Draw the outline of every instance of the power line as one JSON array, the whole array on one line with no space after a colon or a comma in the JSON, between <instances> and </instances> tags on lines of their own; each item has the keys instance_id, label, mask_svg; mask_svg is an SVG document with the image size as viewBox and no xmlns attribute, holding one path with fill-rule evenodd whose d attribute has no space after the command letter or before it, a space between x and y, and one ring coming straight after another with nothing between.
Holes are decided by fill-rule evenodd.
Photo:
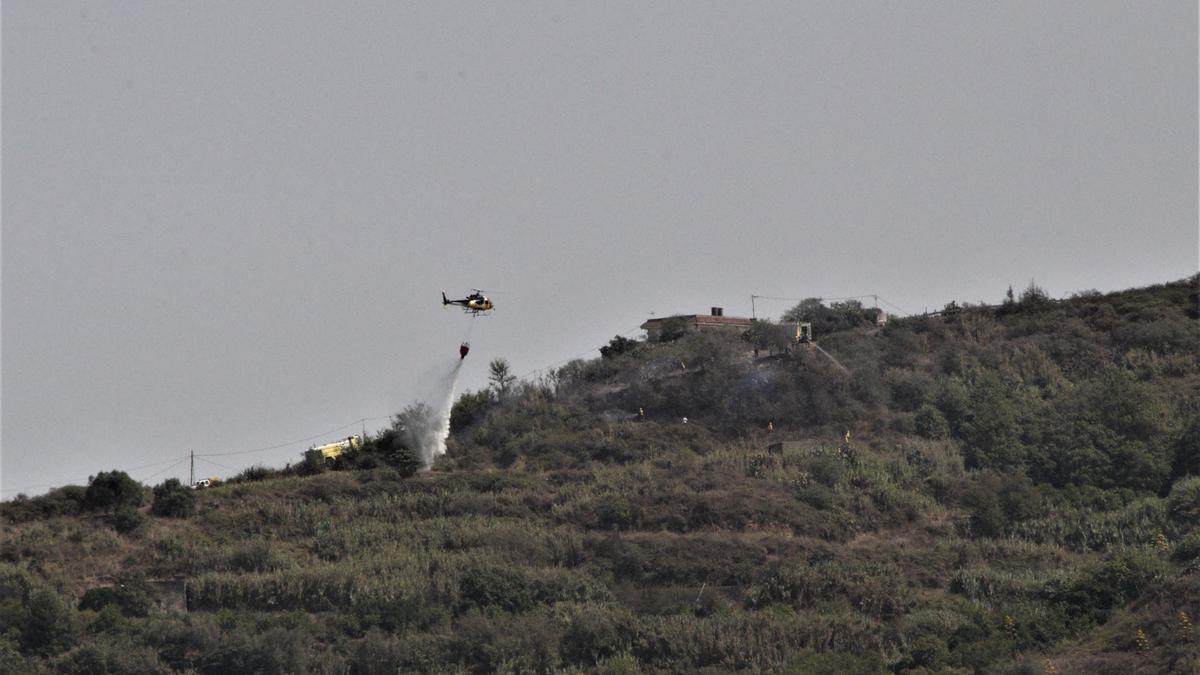
<instances>
[{"instance_id":1,"label":"power line","mask_svg":"<svg viewBox=\"0 0 1200 675\"><path fill-rule=\"evenodd\" d=\"M902 308L901 308L881 297L878 299L896 310L898 310L901 314L905 315L909 315L910 313Z\"/></svg>"},{"instance_id":2,"label":"power line","mask_svg":"<svg viewBox=\"0 0 1200 675\"><path fill-rule=\"evenodd\" d=\"M215 453L195 454L196 458L216 457L247 454L277 449L321 438L335 432L371 421L390 420L390 416L362 418L323 433L305 438L265 447L246 450ZM164 473L179 464L189 459L189 454L139 465L123 470L128 474L141 470L169 464L171 465L140 480L143 482ZM45 488L50 488L87 483L88 479L84 479L60 481L49 483L24 486L0 490L0 494L21 493L30 490ZM234 470L210 460L204 460L230 470Z\"/></svg>"},{"instance_id":3,"label":"power line","mask_svg":"<svg viewBox=\"0 0 1200 675\"><path fill-rule=\"evenodd\" d=\"M811 296L803 298L797 297L770 296L758 295L750 296L755 299L781 300L784 301L801 301L809 299L815 299L823 301L838 301L871 298L878 298L878 294L863 294L865 295L853 296L832 297L818 296Z\"/></svg>"},{"instance_id":4,"label":"power line","mask_svg":"<svg viewBox=\"0 0 1200 675\"><path fill-rule=\"evenodd\" d=\"M185 461L187 461L188 457L183 457L177 461L173 464L163 469L143 478L138 481L144 483L145 483L151 479L177 466Z\"/></svg>"},{"instance_id":5,"label":"power line","mask_svg":"<svg viewBox=\"0 0 1200 675\"><path fill-rule=\"evenodd\" d=\"M832 297L810 296L823 302L827 301L832 302L851 300L859 300L870 298L888 305L899 312L904 315L909 315L910 313L877 294L867 294L856 296ZM751 294L752 306L752 314L754 314L754 303L756 299L761 299L798 302L811 298L755 295Z\"/></svg>"},{"instance_id":6,"label":"power line","mask_svg":"<svg viewBox=\"0 0 1200 675\"><path fill-rule=\"evenodd\" d=\"M202 456L196 456L202 461L230 471L236 471L238 470L228 466L214 461L209 459L206 459Z\"/></svg>"},{"instance_id":7,"label":"power line","mask_svg":"<svg viewBox=\"0 0 1200 675\"><path fill-rule=\"evenodd\" d=\"M31 485L15 488L0 490L0 493L18 493L28 490L44 488L51 488L87 482L87 479L76 481L62 481L45 484ZM169 463L173 463L177 464L182 461L187 459L186 455L183 456L149 463L134 467L125 471L128 473Z\"/></svg>"},{"instance_id":8,"label":"power line","mask_svg":"<svg viewBox=\"0 0 1200 675\"><path fill-rule=\"evenodd\" d=\"M327 436L331 434L360 424L361 420L354 421L315 435L274 445L258 448L245 450L196 454L197 458L241 455L267 451L286 447L318 439ZM373 420L386 418L367 418Z\"/></svg>"}]
</instances>

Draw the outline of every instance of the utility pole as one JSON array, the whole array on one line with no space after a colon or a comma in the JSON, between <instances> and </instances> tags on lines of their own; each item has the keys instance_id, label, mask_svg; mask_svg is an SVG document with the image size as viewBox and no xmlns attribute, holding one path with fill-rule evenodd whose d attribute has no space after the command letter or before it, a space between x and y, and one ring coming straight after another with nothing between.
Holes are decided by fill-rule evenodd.
<instances>
[{"instance_id":1,"label":"utility pole","mask_svg":"<svg viewBox=\"0 0 1200 675\"><path fill-rule=\"evenodd\" d=\"M190 453L190 474L189 487L193 486L195 485L194 468L194 449Z\"/></svg>"}]
</instances>

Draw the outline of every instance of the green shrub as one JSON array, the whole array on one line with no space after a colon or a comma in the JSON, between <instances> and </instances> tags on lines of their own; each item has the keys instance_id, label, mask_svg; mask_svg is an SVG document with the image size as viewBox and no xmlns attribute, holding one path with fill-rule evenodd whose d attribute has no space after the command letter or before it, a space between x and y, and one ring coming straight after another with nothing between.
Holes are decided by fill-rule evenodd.
<instances>
[{"instance_id":1,"label":"green shrub","mask_svg":"<svg viewBox=\"0 0 1200 675\"><path fill-rule=\"evenodd\" d=\"M156 604L152 587L140 581L134 580L125 580L113 586L92 588L85 592L79 603L79 609L98 611L110 605L116 607L124 615L128 616L143 617L148 616Z\"/></svg>"},{"instance_id":2,"label":"green shrub","mask_svg":"<svg viewBox=\"0 0 1200 675\"><path fill-rule=\"evenodd\" d=\"M688 334L690 328L690 324L687 318L683 316L672 316L663 320L659 330L658 342L663 343L668 343L679 339Z\"/></svg>"},{"instance_id":3,"label":"green shrub","mask_svg":"<svg viewBox=\"0 0 1200 675\"><path fill-rule=\"evenodd\" d=\"M557 649L562 632L561 623L543 612L513 615L497 611L484 612L472 610L459 619L452 646L452 654L470 670L477 672L498 672L547 673L556 672L561 662Z\"/></svg>"},{"instance_id":4,"label":"green shrub","mask_svg":"<svg viewBox=\"0 0 1200 675\"><path fill-rule=\"evenodd\" d=\"M640 343L636 340L617 335L606 345L600 348L601 357L605 359L612 359L623 354L633 351Z\"/></svg>"},{"instance_id":5,"label":"green shrub","mask_svg":"<svg viewBox=\"0 0 1200 675\"><path fill-rule=\"evenodd\" d=\"M634 634L632 628L635 619L627 610L616 608L586 606L572 616L560 644L560 650L564 658L570 662L585 666L593 666L605 659L627 652L630 648Z\"/></svg>"},{"instance_id":6,"label":"green shrub","mask_svg":"<svg viewBox=\"0 0 1200 675\"><path fill-rule=\"evenodd\" d=\"M57 654L71 647L76 641L75 615L62 601L54 591L44 588L35 588L29 594L19 618L20 626L19 643L23 652L43 656Z\"/></svg>"},{"instance_id":7,"label":"green shrub","mask_svg":"<svg viewBox=\"0 0 1200 675\"><path fill-rule=\"evenodd\" d=\"M245 469L230 480L231 483L252 482L261 481L271 477L277 473L276 470L260 465L255 465Z\"/></svg>"},{"instance_id":8,"label":"green shrub","mask_svg":"<svg viewBox=\"0 0 1200 675\"><path fill-rule=\"evenodd\" d=\"M421 460L416 451L403 445L398 445L386 458L387 463L395 469L402 478L410 478L415 475L421 467Z\"/></svg>"},{"instance_id":9,"label":"green shrub","mask_svg":"<svg viewBox=\"0 0 1200 675\"><path fill-rule=\"evenodd\" d=\"M970 390L969 407L961 423L961 434L966 445L965 460L968 468L990 468L1000 470L1018 469L1023 467L1027 450L1021 439L1023 411L1027 408L1014 396L1012 384L1006 382L994 371L986 370L976 374Z\"/></svg>"},{"instance_id":10,"label":"green shrub","mask_svg":"<svg viewBox=\"0 0 1200 675\"><path fill-rule=\"evenodd\" d=\"M249 572L266 572L287 569L291 567L292 561L274 547L269 540L259 539L238 545L229 557L229 564L232 569Z\"/></svg>"},{"instance_id":11,"label":"green shrub","mask_svg":"<svg viewBox=\"0 0 1200 675\"><path fill-rule=\"evenodd\" d=\"M943 666L949 657L949 649L945 640L931 635L927 635L914 640L909 650L909 655L905 662L905 667L914 668L925 668L935 672Z\"/></svg>"},{"instance_id":12,"label":"green shrub","mask_svg":"<svg viewBox=\"0 0 1200 675\"><path fill-rule=\"evenodd\" d=\"M142 505L144 498L142 486L122 471L116 470L108 472L101 472L89 480L89 485L84 496L84 503L87 508L92 510L103 509L111 510L121 506L137 507Z\"/></svg>"},{"instance_id":13,"label":"green shrub","mask_svg":"<svg viewBox=\"0 0 1200 675\"><path fill-rule=\"evenodd\" d=\"M883 659L879 654L859 653L855 651L837 652L806 652L788 659L785 672L796 675L823 675L834 673L841 675L873 675L887 671Z\"/></svg>"},{"instance_id":14,"label":"green shrub","mask_svg":"<svg viewBox=\"0 0 1200 675\"><path fill-rule=\"evenodd\" d=\"M916 433L927 439L944 439L950 437L950 430L948 422L939 410L927 403L922 405L916 410L915 423L915 429Z\"/></svg>"},{"instance_id":15,"label":"green shrub","mask_svg":"<svg viewBox=\"0 0 1200 675\"><path fill-rule=\"evenodd\" d=\"M125 674L165 675L173 671L161 661L153 649L121 641L116 643L98 642L82 646L54 660L54 669L58 672L74 675Z\"/></svg>"},{"instance_id":16,"label":"green shrub","mask_svg":"<svg viewBox=\"0 0 1200 675\"><path fill-rule=\"evenodd\" d=\"M86 488L82 486L70 485L51 490L43 495L31 498L21 493L10 502L0 503L0 516L11 523L21 523L58 516L67 516L77 514L84 509Z\"/></svg>"},{"instance_id":17,"label":"green shrub","mask_svg":"<svg viewBox=\"0 0 1200 675\"><path fill-rule=\"evenodd\" d=\"M1188 475L1200 475L1200 416L1190 422L1175 445L1172 475L1177 478Z\"/></svg>"},{"instance_id":18,"label":"green shrub","mask_svg":"<svg viewBox=\"0 0 1200 675\"><path fill-rule=\"evenodd\" d=\"M844 599L868 616L883 619L896 615L908 602L901 578L895 566L876 563L855 563L824 559L815 559L808 561L794 561L772 564L762 571L747 593L747 603L753 607L765 607L775 603L784 603L799 609L813 607L824 601Z\"/></svg>"},{"instance_id":19,"label":"green shrub","mask_svg":"<svg viewBox=\"0 0 1200 675\"><path fill-rule=\"evenodd\" d=\"M788 664L799 664L796 668L789 667L786 672L884 672L877 654L895 647L885 635L879 624L859 614L839 608L830 608L823 612L799 613L770 611L717 615L701 618L686 614L641 617L632 651L647 671L666 670L677 672L782 671ZM806 668L805 663L814 651L837 654L819 658ZM849 657L848 652L869 654L862 658Z\"/></svg>"},{"instance_id":20,"label":"green shrub","mask_svg":"<svg viewBox=\"0 0 1200 675\"><path fill-rule=\"evenodd\" d=\"M1200 561L1200 531L1194 531L1185 535L1176 542L1172 551L1172 558L1178 561L1186 563Z\"/></svg>"},{"instance_id":21,"label":"green shrub","mask_svg":"<svg viewBox=\"0 0 1200 675\"><path fill-rule=\"evenodd\" d=\"M372 628L380 628L390 633L395 633L420 622L430 614L414 599L391 595L360 593L354 597L352 612L359 624L359 630L365 631Z\"/></svg>"},{"instance_id":22,"label":"green shrub","mask_svg":"<svg viewBox=\"0 0 1200 675\"><path fill-rule=\"evenodd\" d=\"M459 584L460 610L472 607L494 607L512 612L527 611L539 605L565 601L603 600L610 597L606 588L589 578L564 570L548 570L533 572L518 568L479 563L463 571Z\"/></svg>"},{"instance_id":23,"label":"green shrub","mask_svg":"<svg viewBox=\"0 0 1200 675\"><path fill-rule=\"evenodd\" d=\"M894 405L901 410L909 412L917 410L932 397L934 390L934 381L928 374L910 371L889 370L885 377L890 397Z\"/></svg>"},{"instance_id":24,"label":"green shrub","mask_svg":"<svg viewBox=\"0 0 1200 675\"><path fill-rule=\"evenodd\" d=\"M1186 527L1194 527L1200 524L1200 476L1194 476L1177 481L1173 486L1167 498L1167 509L1172 521Z\"/></svg>"},{"instance_id":25,"label":"green shrub","mask_svg":"<svg viewBox=\"0 0 1200 675\"><path fill-rule=\"evenodd\" d=\"M367 445L365 452L378 455L403 478L412 477L421 467L421 459L416 451L409 447L401 430L397 428L391 428L382 432ZM413 418L423 415L427 416L415 422L423 425L429 414L428 406L422 407L413 405L408 408L403 414Z\"/></svg>"},{"instance_id":26,"label":"green shrub","mask_svg":"<svg viewBox=\"0 0 1200 675\"><path fill-rule=\"evenodd\" d=\"M450 429L452 433L459 433L482 419L494 401L491 391L485 389L475 392L467 391L458 397L451 409L450 422Z\"/></svg>"},{"instance_id":27,"label":"green shrub","mask_svg":"<svg viewBox=\"0 0 1200 675\"><path fill-rule=\"evenodd\" d=\"M1119 546L1147 544L1152 542L1156 534L1170 528L1164 500L1152 497L1138 499L1123 505L1119 503L1104 503L1103 497L1096 497L1097 504L1064 508L1060 506L1045 514L1016 524L1008 530L1012 535L1029 541L1059 545L1074 551L1101 551Z\"/></svg>"},{"instance_id":28,"label":"green shrub","mask_svg":"<svg viewBox=\"0 0 1200 675\"><path fill-rule=\"evenodd\" d=\"M191 516L194 511L195 496L192 489L183 485L178 479L170 478L154 488L151 510L155 515L170 517L183 518Z\"/></svg>"},{"instance_id":29,"label":"green shrub","mask_svg":"<svg viewBox=\"0 0 1200 675\"><path fill-rule=\"evenodd\" d=\"M996 537L1006 533L1016 524L1041 516L1047 511L1040 493L1023 474L999 474L992 472L980 472L965 486L961 499L962 504L970 510L971 534L988 537Z\"/></svg>"},{"instance_id":30,"label":"green shrub","mask_svg":"<svg viewBox=\"0 0 1200 675\"><path fill-rule=\"evenodd\" d=\"M309 638L300 631L277 628L273 628L258 634L250 634L239 631L227 634L199 659L199 672L209 675L223 675L227 673L298 673L307 672Z\"/></svg>"},{"instance_id":31,"label":"green shrub","mask_svg":"<svg viewBox=\"0 0 1200 675\"><path fill-rule=\"evenodd\" d=\"M1145 589L1161 582L1168 569L1165 561L1144 548L1131 547L1122 550L1104 562L1087 566L1071 579L1052 581L1046 585L1042 597L1063 612L1072 626L1079 628L1086 628L1105 621L1112 610L1137 598Z\"/></svg>"},{"instance_id":32,"label":"green shrub","mask_svg":"<svg viewBox=\"0 0 1200 675\"><path fill-rule=\"evenodd\" d=\"M405 646L392 635L382 632L377 629L372 629L354 646L350 665L353 675L392 675L403 671L403 665L407 663Z\"/></svg>"},{"instance_id":33,"label":"green shrub","mask_svg":"<svg viewBox=\"0 0 1200 675\"><path fill-rule=\"evenodd\" d=\"M34 582L27 568L10 563L0 563L0 601L7 600L14 600L23 603L34 586Z\"/></svg>"},{"instance_id":34,"label":"green shrub","mask_svg":"<svg viewBox=\"0 0 1200 675\"><path fill-rule=\"evenodd\" d=\"M138 508L128 505L120 505L109 517L109 521L117 532L125 534L132 532L141 526L146 520L145 516Z\"/></svg>"},{"instance_id":35,"label":"green shrub","mask_svg":"<svg viewBox=\"0 0 1200 675\"><path fill-rule=\"evenodd\" d=\"M814 337L837 331L848 330L873 321L878 314L878 310L873 308L864 308L860 302L856 300L833 302L827 306L818 298L807 298L785 312L780 319L784 322L808 322L812 323Z\"/></svg>"},{"instance_id":36,"label":"green shrub","mask_svg":"<svg viewBox=\"0 0 1200 675\"><path fill-rule=\"evenodd\" d=\"M537 593L534 582L520 570L498 566L486 566L480 565L465 571L460 580L459 593L465 608L473 606L482 607L497 607L505 610L518 612L531 610L538 602Z\"/></svg>"},{"instance_id":37,"label":"green shrub","mask_svg":"<svg viewBox=\"0 0 1200 675\"><path fill-rule=\"evenodd\" d=\"M306 476L316 475L327 470L327 466L325 458L321 451L314 449L310 449L304 452L302 463L297 467L298 474Z\"/></svg>"}]
</instances>

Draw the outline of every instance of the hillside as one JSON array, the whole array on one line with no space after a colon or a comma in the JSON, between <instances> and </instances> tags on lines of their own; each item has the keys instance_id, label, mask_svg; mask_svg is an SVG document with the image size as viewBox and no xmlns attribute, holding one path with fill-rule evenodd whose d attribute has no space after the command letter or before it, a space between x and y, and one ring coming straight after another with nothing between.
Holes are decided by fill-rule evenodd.
<instances>
[{"instance_id":1,"label":"hillside","mask_svg":"<svg viewBox=\"0 0 1200 675\"><path fill-rule=\"evenodd\" d=\"M389 430L329 466L313 457L285 470L251 469L221 487L194 492L170 483L143 490L116 471L81 485L0 505L0 672L607 672L1188 673L1200 667L1200 454L1200 319L1195 278L1148 288L1051 300L1034 287L996 307L951 306L939 316L894 319L880 329L860 305L801 303L788 318L812 322L817 344L795 344L788 330L764 321L747 336L670 330L654 343L615 338L597 359L571 362L534 383L498 380L491 390L463 394L454 406L447 452L432 472L418 473L403 434Z\"/></svg>"}]
</instances>

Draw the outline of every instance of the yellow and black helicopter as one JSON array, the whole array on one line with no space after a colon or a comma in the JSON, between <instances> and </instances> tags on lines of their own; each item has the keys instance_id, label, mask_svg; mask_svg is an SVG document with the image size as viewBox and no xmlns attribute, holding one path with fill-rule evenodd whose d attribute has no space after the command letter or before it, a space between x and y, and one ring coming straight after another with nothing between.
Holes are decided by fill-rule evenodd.
<instances>
[{"instance_id":1,"label":"yellow and black helicopter","mask_svg":"<svg viewBox=\"0 0 1200 675\"><path fill-rule=\"evenodd\" d=\"M494 306L492 302L488 297L484 296L480 289L473 289L473 292L463 299L448 299L444 291L442 293L443 305L457 305L462 307L464 312L472 314L474 316L485 315L493 310Z\"/></svg>"}]
</instances>

